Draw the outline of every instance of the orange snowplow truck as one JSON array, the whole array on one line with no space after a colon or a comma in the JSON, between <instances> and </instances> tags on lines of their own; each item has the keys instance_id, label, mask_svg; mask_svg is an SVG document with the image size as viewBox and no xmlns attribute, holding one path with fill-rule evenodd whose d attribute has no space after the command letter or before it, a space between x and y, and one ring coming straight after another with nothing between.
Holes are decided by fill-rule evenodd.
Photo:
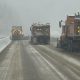
<instances>
[{"instance_id":1,"label":"orange snowplow truck","mask_svg":"<svg viewBox=\"0 0 80 80\"><path fill-rule=\"evenodd\" d=\"M61 21L60 23L59 21L59 26L62 27L62 33L59 40L57 42L57 47L58 47L71 51L76 50L80 50L80 14L78 13L79 14L75 14L75 16L67 16L67 18L64 25L61 24L62 20Z\"/></svg>"},{"instance_id":2,"label":"orange snowplow truck","mask_svg":"<svg viewBox=\"0 0 80 80\"><path fill-rule=\"evenodd\" d=\"M11 35L11 39L14 40L19 40L23 38L23 33L22 26L12 26Z\"/></svg>"}]
</instances>

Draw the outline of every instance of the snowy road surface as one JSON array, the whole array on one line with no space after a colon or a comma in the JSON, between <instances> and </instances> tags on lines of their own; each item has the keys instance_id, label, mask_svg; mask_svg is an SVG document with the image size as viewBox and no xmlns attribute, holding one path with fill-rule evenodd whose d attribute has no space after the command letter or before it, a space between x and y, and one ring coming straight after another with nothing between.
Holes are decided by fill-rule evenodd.
<instances>
[{"instance_id":1,"label":"snowy road surface","mask_svg":"<svg viewBox=\"0 0 80 80\"><path fill-rule=\"evenodd\" d=\"M31 45L30 46L29 41L25 40L20 40L22 41L15 41L4 50L0 55L0 80L80 80L80 59L77 59L76 57L70 56L64 53L66 52L62 52L58 50L53 48L53 50L50 46L44 45ZM79 58L79 56L77 57Z\"/></svg>"}]
</instances>

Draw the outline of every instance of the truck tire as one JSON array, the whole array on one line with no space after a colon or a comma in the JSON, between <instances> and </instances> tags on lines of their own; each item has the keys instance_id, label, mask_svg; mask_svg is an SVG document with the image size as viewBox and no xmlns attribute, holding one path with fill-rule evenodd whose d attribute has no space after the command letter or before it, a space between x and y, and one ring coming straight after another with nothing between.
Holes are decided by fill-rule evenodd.
<instances>
[{"instance_id":1,"label":"truck tire","mask_svg":"<svg viewBox=\"0 0 80 80\"><path fill-rule=\"evenodd\" d=\"M61 48L61 45L60 40L57 39L57 48Z\"/></svg>"},{"instance_id":2,"label":"truck tire","mask_svg":"<svg viewBox=\"0 0 80 80\"><path fill-rule=\"evenodd\" d=\"M35 37L31 39L31 43L34 45L37 44L37 37L36 39Z\"/></svg>"},{"instance_id":3,"label":"truck tire","mask_svg":"<svg viewBox=\"0 0 80 80\"><path fill-rule=\"evenodd\" d=\"M73 51L73 45L71 44L73 44L71 39L70 41L69 39L67 46L67 50L71 52Z\"/></svg>"}]
</instances>

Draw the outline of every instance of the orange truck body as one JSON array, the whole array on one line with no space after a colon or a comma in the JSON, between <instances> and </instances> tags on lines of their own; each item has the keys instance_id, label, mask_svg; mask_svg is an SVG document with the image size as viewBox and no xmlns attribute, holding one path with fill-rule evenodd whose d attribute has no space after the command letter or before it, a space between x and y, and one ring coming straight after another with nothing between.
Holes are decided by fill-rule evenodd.
<instances>
[{"instance_id":1,"label":"orange truck body","mask_svg":"<svg viewBox=\"0 0 80 80\"><path fill-rule=\"evenodd\" d=\"M65 25L62 25L62 33L60 37L60 41L58 42L60 47L67 49L73 51L71 50L76 50L76 49L80 50L80 14L73 16L67 16L67 19L65 21Z\"/></svg>"}]
</instances>

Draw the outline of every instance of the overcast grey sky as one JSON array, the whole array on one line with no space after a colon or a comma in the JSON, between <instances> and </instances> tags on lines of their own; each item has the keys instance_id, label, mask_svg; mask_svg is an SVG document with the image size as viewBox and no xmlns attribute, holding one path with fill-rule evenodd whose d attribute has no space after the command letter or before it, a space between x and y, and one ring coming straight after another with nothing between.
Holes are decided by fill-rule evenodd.
<instances>
[{"instance_id":1,"label":"overcast grey sky","mask_svg":"<svg viewBox=\"0 0 80 80\"><path fill-rule=\"evenodd\" d=\"M60 35L60 27L59 29L58 24L59 20L63 19L64 20L66 19L66 15L73 15L77 12L80 12L80 0L0 0L0 20L1 28L2 32L7 33L7 32L10 33L7 31L10 31L10 27L13 25L22 25L24 28L25 33L28 34L30 33L29 29L32 23L35 22L45 23L48 22L51 24L51 35L56 36Z\"/></svg>"}]
</instances>

